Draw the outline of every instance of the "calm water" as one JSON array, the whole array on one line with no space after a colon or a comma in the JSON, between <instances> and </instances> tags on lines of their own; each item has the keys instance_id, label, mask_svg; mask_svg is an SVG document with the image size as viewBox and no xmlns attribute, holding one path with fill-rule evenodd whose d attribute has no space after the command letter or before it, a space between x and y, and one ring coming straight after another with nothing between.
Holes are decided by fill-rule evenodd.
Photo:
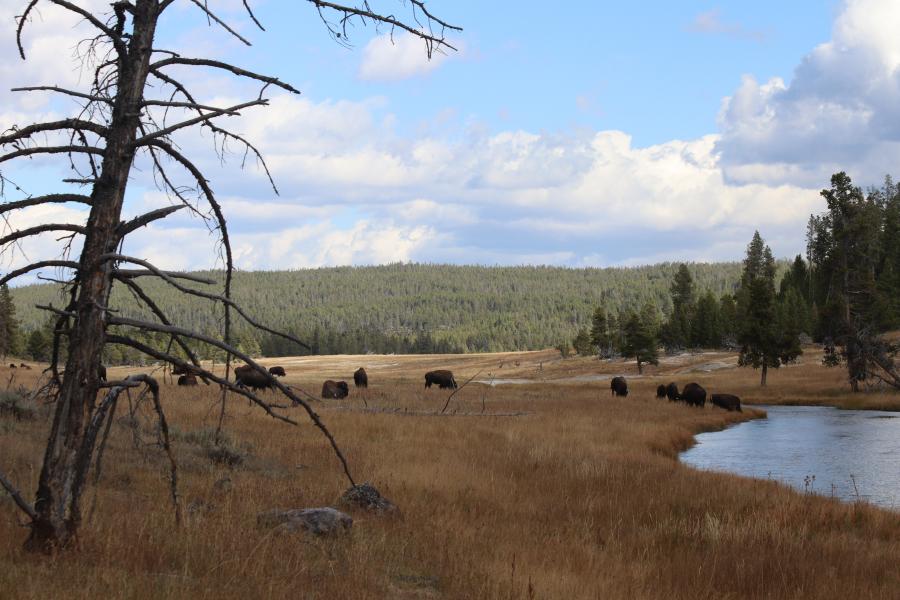
<instances>
[{"instance_id":1,"label":"calm water","mask_svg":"<svg viewBox=\"0 0 900 600\"><path fill-rule=\"evenodd\" d=\"M697 468L730 472L744 476L775 479L799 489L852 501L858 498L884 507L900 510L900 412L840 410L828 407L805 407L759 406L768 413L768 418L745 422L722 431L698 434L696 446L681 454L681 460Z\"/></svg>"}]
</instances>

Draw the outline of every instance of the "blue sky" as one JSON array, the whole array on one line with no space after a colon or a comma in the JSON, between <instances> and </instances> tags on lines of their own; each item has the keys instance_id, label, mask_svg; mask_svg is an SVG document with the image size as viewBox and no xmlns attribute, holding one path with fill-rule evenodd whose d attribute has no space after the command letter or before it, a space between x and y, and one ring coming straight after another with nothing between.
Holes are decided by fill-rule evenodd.
<instances>
[{"instance_id":1,"label":"blue sky","mask_svg":"<svg viewBox=\"0 0 900 600\"><path fill-rule=\"evenodd\" d=\"M859 184L877 184L900 160L900 48L900 8L880 0L720 2L567 2L565 11L549 11L546 4L431 0L429 10L465 29L451 38L460 51L426 62L421 44L397 34L391 44L384 29L355 27L348 50L332 40L308 3L265 0L250 2L268 31L255 30L237 0L210 3L254 43L249 49L208 23L190 2L177 0L161 28L157 46L228 61L287 80L303 92L299 97L268 90L272 105L221 122L247 135L264 151L281 193L275 197L257 168L240 169L239 157L221 167L206 136L182 135L176 140L202 165L231 218L238 262L242 268L289 268L410 261L494 264L630 265L667 260L738 260L756 228L782 257L802 252L806 217L823 208L818 193L834 170L846 169ZM69 55L82 30L62 12L46 6L25 36L29 60L22 64L14 51L11 0L0 7L0 79L16 84L81 84ZM141 232L128 250L170 268L210 267L212 242L199 221L180 216ZM0 89L0 127L72 109L58 100L24 99ZM256 92L214 71L189 74L187 80L207 103L238 103ZM2 167L30 193L58 190L59 166L46 160ZM133 215L171 201L154 187L148 164L138 163L125 211ZM401 2L381 0L373 8L404 15ZM37 212L16 217L22 225L47 216ZM54 254L49 240L31 249L32 253ZM85 218L77 207L68 207L58 217ZM105 7L103 0L78 0L83 7Z\"/></svg>"}]
</instances>

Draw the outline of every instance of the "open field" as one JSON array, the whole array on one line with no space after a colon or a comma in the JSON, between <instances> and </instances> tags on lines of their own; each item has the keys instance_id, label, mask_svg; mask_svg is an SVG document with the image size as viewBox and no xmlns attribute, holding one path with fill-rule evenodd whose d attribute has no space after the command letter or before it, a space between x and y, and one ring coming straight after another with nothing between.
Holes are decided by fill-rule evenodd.
<instances>
[{"instance_id":1,"label":"open field","mask_svg":"<svg viewBox=\"0 0 900 600\"><path fill-rule=\"evenodd\" d=\"M304 418L300 408L287 411L304 423L299 429L275 422L240 399L231 400L227 427L232 447L246 455L242 465L231 468L210 461L202 432L216 426L214 389L163 387L163 400L175 437L186 526L176 529L169 498L166 455L153 445L136 448L126 419L114 425L99 485L86 494L85 513L94 513L83 528L79 549L50 558L27 555L19 549L26 535L10 500L0 498L0 598L710 598L896 598L900 583L900 513L795 492L777 483L695 471L676 462L677 452L691 445L693 434L759 415L690 408L654 399L657 383L698 381L711 391L730 391L756 403L821 403L870 408L899 408L896 394L848 394L842 369L824 370L809 353L802 364L770 373L768 390L758 389L758 371L731 368L735 355L711 353L667 359L638 378L633 364L576 358L563 361L550 351L462 356L347 356L265 360L286 367L288 382L316 394L324 378L351 379L352 370L365 365L372 387L345 400L314 404L337 438L358 481L370 481L401 507L402 519L355 513L352 534L331 541L277 534L256 527L256 515L265 509L330 506L348 485L324 439ZM44 416L30 422L0 418L0 466L30 494L35 488L48 421ZM422 389L422 372L439 366L453 368L460 384L477 375L450 403L451 416L423 416L440 409L449 395L444 390ZM625 400L610 397L607 375L628 374L631 393ZM31 383L38 371L18 371L15 383ZM532 384L484 385L492 380L534 380ZM114 368L111 379L135 370Z\"/></svg>"}]
</instances>

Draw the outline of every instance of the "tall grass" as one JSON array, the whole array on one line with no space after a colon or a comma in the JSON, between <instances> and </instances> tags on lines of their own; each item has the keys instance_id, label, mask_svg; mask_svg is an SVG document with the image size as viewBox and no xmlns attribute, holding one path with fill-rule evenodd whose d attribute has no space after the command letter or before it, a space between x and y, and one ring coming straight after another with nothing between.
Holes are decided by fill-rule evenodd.
<instances>
[{"instance_id":1,"label":"tall grass","mask_svg":"<svg viewBox=\"0 0 900 600\"><path fill-rule=\"evenodd\" d=\"M900 514L796 492L774 482L696 471L677 462L677 452L693 444L693 434L757 416L675 405L653 398L658 382L698 380L712 390L733 391L760 402L803 400L807 386L841 385L829 373L809 363L770 375L770 389L759 392L753 371L678 374L687 365L664 366L644 379L631 379L628 398L611 398L607 382L488 386L473 383L457 393L445 417L412 414L441 409L447 392L422 389L421 372L438 364L454 366L463 381L480 369L500 373L498 356L456 358L348 357L324 358L289 366L288 382L314 390L322 379L352 373L348 365L373 364L368 392L352 391L349 400L316 405L347 455L357 479L371 481L402 510L401 519L356 513L352 535L327 541L256 528L256 514L267 509L332 505L347 486L332 452L313 426L289 427L273 422L240 400L231 401L227 425L230 447L243 449L246 460L230 467L209 457L207 429L214 426L216 392L210 387L162 389L167 415L180 431L175 440L187 525L176 529L168 495L167 464L161 451L150 447L136 452L128 423L114 425L99 487L90 489L84 505L96 504L92 519L84 524L79 549L46 559L21 552L25 532L11 502L0 497L0 598L669 598L896 598L900 585ZM35 488L48 421L43 417L0 429L0 463L27 491ZM553 361L548 354L539 372L537 355L521 355L520 366L504 365L503 376L558 377L591 371L627 372L632 366L584 360ZM516 417L491 417L490 413L525 413Z\"/></svg>"}]
</instances>

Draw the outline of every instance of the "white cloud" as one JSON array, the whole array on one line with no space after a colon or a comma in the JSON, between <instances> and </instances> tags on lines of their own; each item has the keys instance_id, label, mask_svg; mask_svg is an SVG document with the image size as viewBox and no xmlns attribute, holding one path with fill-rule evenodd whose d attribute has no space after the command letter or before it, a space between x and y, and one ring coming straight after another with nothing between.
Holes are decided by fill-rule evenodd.
<instances>
[{"instance_id":1,"label":"white cloud","mask_svg":"<svg viewBox=\"0 0 900 600\"><path fill-rule=\"evenodd\" d=\"M427 74L434 70L448 58L447 54L435 51L429 59L424 41L419 38L405 32L401 33L379 35L370 40L363 50L363 54L358 73L359 78L366 81L396 81Z\"/></svg>"},{"instance_id":2,"label":"white cloud","mask_svg":"<svg viewBox=\"0 0 900 600\"><path fill-rule=\"evenodd\" d=\"M728 22L722 19L721 9L715 8L698 14L697 14L687 28L690 31L698 33L713 34L719 34L737 38L749 39L755 41L763 41L766 37L765 32L749 29L740 23L736 22Z\"/></svg>"},{"instance_id":3,"label":"white cloud","mask_svg":"<svg viewBox=\"0 0 900 600\"><path fill-rule=\"evenodd\" d=\"M788 84L775 77L763 85L747 75L733 96L725 99L719 117L722 138L716 148L722 155L722 164L729 179L738 182L791 182L820 187L826 185L830 174L843 169L862 182L875 183L900 162L900 35L900 4L873 0L848 0L834 23L831 41L818 46L804 58Z\"/></svg>"}]
</instances>

